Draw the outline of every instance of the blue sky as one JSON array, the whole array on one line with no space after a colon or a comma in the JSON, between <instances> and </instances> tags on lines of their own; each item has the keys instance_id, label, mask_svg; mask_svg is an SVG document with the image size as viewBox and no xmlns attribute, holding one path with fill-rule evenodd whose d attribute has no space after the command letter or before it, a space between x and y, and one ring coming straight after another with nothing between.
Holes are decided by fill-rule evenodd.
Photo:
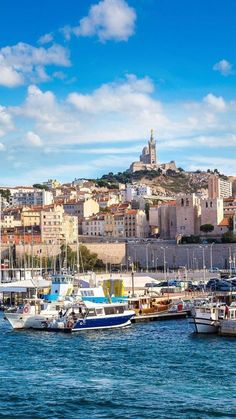
<instances>
[{"instance_id":1,"label":"blue sky","mask_svg":"<svg viewBox=\"0 0 236 419\"><path fill-rule=\"evenodd\" d=\"M226 174L236 175L235 163L236 133L236 56L235 52L236 28L235 22L236 4L235 0L200 0L193 2L186 0L99 0L68 0L33 2L29 0L2 0L0 7L0 179L1 185L30 184L43 181L53 177L65 182L78 177L94 178L110 171L116 172L126 170L132 161L138 160L140 152L153 128L157 143L159 161L164 162L174 159L178 165L188 170L217 168Z\"/></svg>"}]
</instances>

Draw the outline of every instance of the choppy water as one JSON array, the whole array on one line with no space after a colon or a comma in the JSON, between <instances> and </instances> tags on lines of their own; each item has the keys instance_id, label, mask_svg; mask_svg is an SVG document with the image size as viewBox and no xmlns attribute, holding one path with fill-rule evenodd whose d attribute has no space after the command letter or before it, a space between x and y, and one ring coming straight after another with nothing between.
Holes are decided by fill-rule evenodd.
<instances>
[{"instance_id":1,"label":"choppy water","mask_svg":"<svg viewBox=\"0 0 236 419\"><path fill-rule=\"evenodd\" d=\"M190 328L186 320L137 324L125 330L98 332L84 332L83 334L69 335L40 332L13 332L0 314L0 331L1 335L0 352L0 417L13 418L133 418L221 418L236 417L236 339L228 338L196 336L190 333Z\"/></svg>"}]
</instances>

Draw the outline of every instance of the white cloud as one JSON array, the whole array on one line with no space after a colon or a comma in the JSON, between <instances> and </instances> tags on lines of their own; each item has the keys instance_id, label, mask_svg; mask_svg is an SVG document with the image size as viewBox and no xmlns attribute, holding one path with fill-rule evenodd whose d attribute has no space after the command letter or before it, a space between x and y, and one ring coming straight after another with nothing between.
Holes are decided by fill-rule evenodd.
<instances>
[{"instance_id":1,"label":"white cloud","mask_svg":"<svg viewBox=\"0 0 236 419\"><path fill-rule=\"evenodd\" d=\"M0 142L0 152L5 150L5 145L4 144Z\"/></svg>"},{"instance_id":2,"label":"white cloud","mask_svg":"<svg viewBox=\"0 0 236 419\"><path fill-rule=\"evenodd\" d=\"M90 95L84 95L76 92L72 93L68 96L68 102L73 104L79 111L84 112L97 114L98 113L104 112L113 113L111 112L134 113L138 109L140 111L149 109L152 112L161 112L161 106L159 102L152 99L149 94L153 92L154 86L149 78L138 79L135 75L127 75L126 80L118 82L105 84L98 88Z\"/></svg>"},{"instance_id":3,"label":"white cloud","mask_svg":"<svg viewBox=\"0 0 236 419\"><path fill-rule=\"evenodd\" d=\"M28 88L28 93L25 101L21 107L12 108L12 113L34 120L36 124L36 129L42 132L50 135L57 134L71 134L76 132L79 128L79 122L74 115L73 116L68 108L63 104L58 103L56 98L53 92L49 91L44 92L34 85L30 85Z\"/></svg>"},{"instance_id":4,"label":"white cloud","mask_svg":"<svg viewBox=\"0 0 236 419\"><path fill-rule=\"evenodd\" d=\"M41 47L37 48L25 43L19 43L13 46L8 46L0 49L0 85L11 87L17 86L23 84L26 80L41 81L46 81L50 78L46 73L45 66L60 66L66 67L70 65L68 50L59 45L55 44L48 48Z\"/></svg>"},{"instance_id":5,"label":"white cloud","mask_svg":"<svg viewBox=\"0 0 236 419\"><path fill-rule=\"evenodd\" d=\"M20 120L21 132L24 139L29 132L39 136L35 145L39 145L42 138L44 145L40 150L47 160L49 153L57 153L63 156L63 161L68 163L68 168L63 165L65 172L70 171L73 178L73 171L68 162L70 160L76 162L75 157L79 160L90 161L81 167L79 173L85 173L89 176L89 164L91 173L102 172L103 165L109 168L113 166L123 170L134 160L138 160L142 144L146 143L151 129L153 127L161 162L166 153L165 160L170 160L178 154L187 159L191 149L200 150L218 149L222 146L227 147L234 147L236 140L236 125L234 117L234 101L226 102L221 96L217 97L210 93L198 102L186 103L182 102L174 103L162 103L155 98L154 85L148 77L138 78L134 75L127 75L124 79L102 85L87 95L77 91L72 92L66 99L58 99L52 91L44 91L33 85L29 86L27 97L23 104L10 110ZM85 149L80 145L87 144ZM95 155L102 158L95 159ZM191 162L192 167L196 162Z\"/></svg>"},{"instance_id":6,"label":"white cloud","mask_svg":"<svg viewBox=\"0 0 236 419\"><path fill-rule=\"evenodd\" d=\"M13 123L12 118L10 114L6 108L0 105L0 137L4 136L7 132L13 129Z\"/></svg>"},{"instance_id":7,"label":"white cloud","mask_svg":"<svg viewBox=\"0 0 236 419\"><path fill-rule=\"evenodd\" d=\"M216 96L211 93L208 94L208 95L204 97L203 101L212 108L216 111L225 111L226 109L226 104L224 100L221 96Z\"/></svg>"},{"instance_id":8,"label":"white cloud","mask_svg":"<svg viewBox=\"0 0 236 419\"><path fill-rule=\"evenodd\" d=\"M19 85L23 84L23 79L22 75L15 71L13 67L7 66L0 54L0 85L8 87L15 87Z\"/></svg>"},{"instance_id":9,"label":"white cloud","mask_svg":"<svg viewBox=\"0 0 236 419\"><path fill-rule=\"evenodd\" d=\"M229 158L214 156L191 156L186 158L186 160L190 161L190 164L188 165L188 169L193 171L197 170L201 170L205 171L208 169L213 170L216 168L222 173L226 175L236 175L235 166L235 159L233 158Z\"/></svg>"},{"instance_id":10,"label":"white cloud","mask_svg":"<svg viewBox=\"0 0 236 419\"><path fill-rule=\"evenodd\" d=\"M27 131L26 137L27 141L31 146L36 147L40 147L44 144L43 143L40 137L35 133L31 131L29 131L28 133Z\"/></svg>"},{"instance_id":11,"label":"white cloud","mask_svg":"<svg viewBox=\"0 0 236 419\"><path fill-rule=\"evenodd\" d=\"M101 0L97 5L92 5L87 16L80 20L79 25L75 27L66 26L63 30L65 38L69 39L71 33L72 33L79 37L84 37L97 36L100 41L104 42L108 40L122 41L126 41L134 34L135 28L136 14L135 10L128 5L125 0Z\"/></svg>"},{"instance_id":12,"label":"white cloud","mask_svg":"<svg viewBox=\"0 0 236 419\"><path fill-rule=\"evenodd\" d=\"M52 33L48 33L44 35L39 38L38 43L42 45L49 43L53 41L53 35Z\"/></svg>"},{"instance_id":13,"label":"white cloud","mask_svg":"<svg viewBox=\"0 0 236 419\"><path fill-rule=\"evenodd\" d=\"M228 61L224 59L222 59L222 60L213 65L213 70L216 71L220 72L223 76L227 76L231 74L232 74L232 69L233 65Z\"/></svg>"}]
</instances>

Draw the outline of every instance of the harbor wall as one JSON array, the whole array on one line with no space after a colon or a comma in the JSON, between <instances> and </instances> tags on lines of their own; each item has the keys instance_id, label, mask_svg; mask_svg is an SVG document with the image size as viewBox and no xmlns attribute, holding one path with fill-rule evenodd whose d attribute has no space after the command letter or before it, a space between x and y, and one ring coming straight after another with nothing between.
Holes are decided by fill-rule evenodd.
<instances>
[{"instance_id":1,"label":"harbor wall","mask_svg":"<svg viewBox=\"0 0 236 419\"><path fill-rule=\"evenodd\" d=\"M166 269L170 269L177 268L181 266L195 270L202 269L204 265L208 270L211 266L223 269L227 269L236 267L236 244L192 245L178 245L173 243L161 242L151 242L127 243L121 242L117 243L113 242L109 242L87 243L82 243L92 252L96 253L101 260L107 265L121 265L122 270L131 268L133 264L136 268L154 270L157 268L163 269L165 260ZM24 252L30 257L33 255L51 257L57 255L60 251L60 246L56 245L36 244L25 246L20 245L16 246L16 255L23 258ZM9 250L9 246L2 246L2 252L3 258L8 258ZM76 245L70 245L71 248L76 252Z\"/></svg>"}]
</instances>

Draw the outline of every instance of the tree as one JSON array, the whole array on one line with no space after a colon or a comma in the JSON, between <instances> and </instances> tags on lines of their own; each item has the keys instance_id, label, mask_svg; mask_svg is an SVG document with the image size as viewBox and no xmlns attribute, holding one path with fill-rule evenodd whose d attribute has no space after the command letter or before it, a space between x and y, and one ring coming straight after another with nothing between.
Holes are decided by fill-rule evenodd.
<instances>
[{"instance_id":1,"label":"tree","mask_svg":"<svg viewBox=\"0 0 236 419\"><path fill-rule=\"evenodd\" d=\"M213 231L214 230L214 226L211 224L204 224L200 226L200 231L202 231L202 232L207 234Z\"/></svg>"},{"instance_id":2,"label":"tree","mask_svg":"<svg viewBox=\"0 0 236 419\"><path fill-rule=\"evenodd\" d=\"M104 264L101 259L99 259L97 254L95 253L91 253L87 247L83 245L80 245L80 264L85 271L89 270L100 269L104 267Z\"/></svg>"},{"instance_id":3,"label":"tree","mask_svg":"<svg viewBox=\"0 0 236 419\"><path fill-rule=\"evenodd\" d=\"M233 233L232 231L229 231L225 233L222 236L222 243L235 243L236 241L236 237Z\"/></svg>"},{"instance_id":4,"label":"tree","mask_svg":"<svg viewBox=\"0 0 236 419\"><path fill-rule=\"evenodd\" d=\"M9 189L5 189L7 190L0 190L0 195L7 200L8 203L9 201L11 194Z\"/></svg>"},{"instance_id":5,"label":"tree","mask_svg":"<svg viewBox=\"0 0 236 419\"><path fill-rule=\"evenodd\" d=\"M149 220L149 215L150 205L147 201L145 204L145 212L147 220L148 222Z\"/></svg>"},{"instance_id":6,"label":"tree","mask_svg":"<svg viewBox=\"0 0 236 419\"><path fill-rule=\"evenodd\" d=\"M50 188L46 185L38 184L33 184L33 188L40 189L48 191L49 189Z\"/></svg>"}]
</instances>

